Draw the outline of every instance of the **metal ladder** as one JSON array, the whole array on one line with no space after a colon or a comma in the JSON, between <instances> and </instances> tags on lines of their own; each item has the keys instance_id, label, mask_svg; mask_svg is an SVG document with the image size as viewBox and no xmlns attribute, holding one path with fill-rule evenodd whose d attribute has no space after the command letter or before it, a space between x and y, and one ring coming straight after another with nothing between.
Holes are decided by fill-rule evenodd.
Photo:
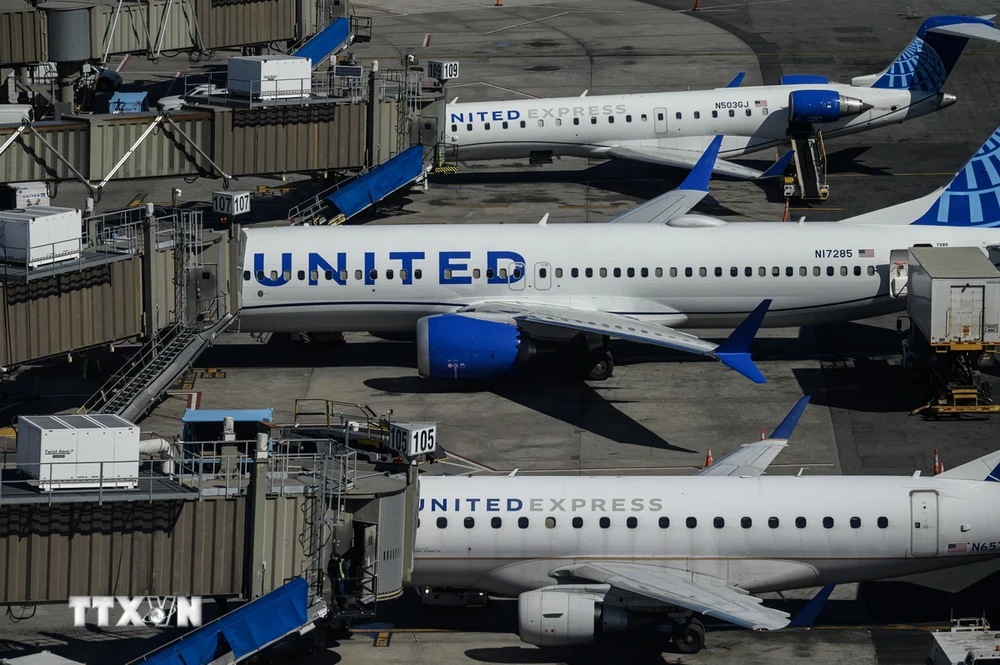
<instances>
[{"instance_id":1,"label":"metal ladder","mask_svg":"<svg viewBox=\"0 0 1000 665\"><path fill-rule=\"evenodd\" d=\"M203 331L195 328L188 328L175 324L158 333L148 342L108 381L80 408L79 413L101 412L121 415L140 393L162 375L181 354Z\"/></svg>"},{"instance_id":2,"label":"metal ladder","mask_svg":"<svg viewBox=\"0 0 1000 665\"><path fill-rule=\"evenodd\" d=\"M810 133L792 134L792 145L794 152L798 191L793 194L804 200L826 200L829 195L829 186L826 182L826 162L825 147L820 133Z\"/></svg>"}]
</instances>

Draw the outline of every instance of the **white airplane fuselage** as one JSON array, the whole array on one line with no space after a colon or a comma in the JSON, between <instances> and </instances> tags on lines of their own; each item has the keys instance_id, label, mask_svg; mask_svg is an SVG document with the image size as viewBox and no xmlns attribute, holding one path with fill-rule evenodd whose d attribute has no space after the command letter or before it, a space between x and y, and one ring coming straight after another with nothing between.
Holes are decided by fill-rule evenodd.
<instances>
[{"instance_id":1,"label":"white airplane fuselage","mask_svg":"<svg viewBox=\"0 0 1000 665\"><path fill-rule=\"evenodd\" d=\"M514 301L613 312L672 327L734 327L764 299L773 299L764 326L800 326L858 319L905 309L905 299L889 297L890 251L916 245L985 247L1000 242L1000 230L988 228L856 223L717 223L721 225L693 228L640 224L497 224L247 228L243 253L241 330L248 331L412 331L420 318L490 301Z\"/></svg>"},{"instance_id":2,"label":"white airplane fuselage","mask_svg":"<svg viewBox=\"0 0 1000 665\"><path fill-rule=\"evenodd\" d=\"M558 583L548 573L559 567L590 560L630 562L690 571L713 576L752 593L894 577L966 564L1000 554L1000 483L924 477L578 477L423 477L420 481L420 507L411 584L415 586L467 588L508 596Z\"/></svg>"},{"instance_id":3,"label":"white airplane fuselage","mask_svg":"<svg viewBox=\"0 0 1000 665\"><path fill-rule=\"evenodd\" d=\"M611 148L703 150L715 135L725 135L719 157L730 158L784 144L789 140L789 93L796 91L828 91L872 105L871 109L830 122L814 124L828 138L870 130L922 116L955 103L955 97L949 94L829 83L728 88L705 90L448 104L445 142L460 160L521 158L533 153L551 151L552 155L604 159Z\"/></svg>"}]
</instances>

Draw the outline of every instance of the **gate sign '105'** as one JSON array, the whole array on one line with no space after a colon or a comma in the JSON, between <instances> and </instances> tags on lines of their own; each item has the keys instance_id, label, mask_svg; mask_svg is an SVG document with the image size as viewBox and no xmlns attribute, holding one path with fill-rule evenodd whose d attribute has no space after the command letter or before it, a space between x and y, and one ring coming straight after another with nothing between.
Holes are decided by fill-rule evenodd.
<instances>
[{"instance_id":1,"label":"gate sign '105'","mask_svg":"<svg viewBox=\"0 0 1000 665\"><path fill-rule=\"evenodd\" d=\"M390 423L388 448L408 457L414 457L436 451L436 423Z\"/></svg>"}]
</instances>

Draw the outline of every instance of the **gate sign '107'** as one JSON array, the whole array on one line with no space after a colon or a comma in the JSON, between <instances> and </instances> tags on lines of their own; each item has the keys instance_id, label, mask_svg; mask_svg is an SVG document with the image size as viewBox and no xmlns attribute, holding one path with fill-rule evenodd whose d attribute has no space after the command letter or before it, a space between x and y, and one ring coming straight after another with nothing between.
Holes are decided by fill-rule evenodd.
<instances>
[{"instance_id":1,"label":"gate sign '107'","mask_svg":"<svg viewBox=\"0 0 1000 665\"><path fill-rule=\"evenodd\" d=\"M436 451L436 423L391 423L390 426L388 447L393 450L409 457L414 457Z\"/></svg>"}]
</instances>

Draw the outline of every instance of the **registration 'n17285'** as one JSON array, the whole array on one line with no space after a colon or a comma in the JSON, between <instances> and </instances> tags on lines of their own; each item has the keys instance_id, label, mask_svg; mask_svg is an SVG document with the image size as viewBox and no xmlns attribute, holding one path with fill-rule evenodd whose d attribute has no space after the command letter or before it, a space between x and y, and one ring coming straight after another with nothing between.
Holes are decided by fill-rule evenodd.
<instances>
[{"instance_id":1,"label":"registration 'n17285'","mask_svg":"<svg viewBox=\"0 0 1000 665\"><path fill-rule=\"evenodd\" d=\"M852 258L854 255L854 249L816 249L814 252L814 258L824 259L825 258Z\"/></svg>"}]
</instances>

